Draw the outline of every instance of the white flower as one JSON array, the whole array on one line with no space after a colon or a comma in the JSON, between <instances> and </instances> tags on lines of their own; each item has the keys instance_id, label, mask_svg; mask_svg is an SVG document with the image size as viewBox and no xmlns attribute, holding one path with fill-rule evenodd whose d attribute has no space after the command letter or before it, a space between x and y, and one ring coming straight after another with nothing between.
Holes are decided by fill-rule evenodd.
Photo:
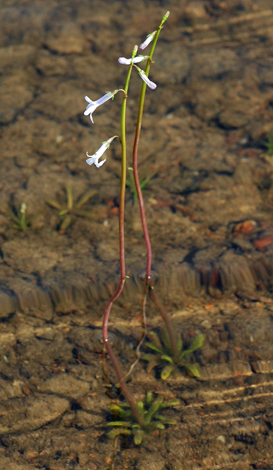
<instances>
[{"instance_id":1,"label":"white flower","mask_svg":"<svg viewBox=\"0 0 273 470\"><path fill-rule=\"evenodd\" d=\"M106 94L96 101L92 101L88 96L85 96L85 100L90 104L88 104L84 113L85 116L90 115L91 122L94 123L92 115L94 111L95 111L97 107L103 104L107 101L114 97L114 93L110 92L106 93Z\"/></svg>"},{"instance_id":2,"label":"white flower","mask_svg":"<svg viewBox=\"0 0 273 470\"><path fill-rule=\"evenodd\" d=\"M157 31L152 32L154 33L149 34L144 42L139 46L140 50L144 50L153 40L155 35L157 32Z\"/></svg>"},{"instance_id":3,"label":"white flower","mask_svg":"<svg viewBox=\"0 0 273 470\"><path fill-rule=\"evenodd\" d=\"M138 67L136 67L140 76L145 83L146 83L149 88L153 90L157 88L157 85L149 79L143 70Z\"/></svg>"},{"instance_id":4,"label":"white flower","mask_svg":"<svg viewBox=\"0 0 273 470\"><path fill-rule=\"evenodd\" d=\"M88 158L86 161L88 165L92 165L94 162L94 165L98 168L104 164L106 160L106 159L100 162L98 161L99 159L110 146L111 142L118 136L113 136L105 142L103 142L101 146L94 155L90 156L86 151L86 155Z\"/></svg>"},{"instance_id":5,"label":"white flower","mask_svg":"<svg viewBox=\"0 0 273 470\"><path fill-rule=\"evenodd\" d=\"M127 59L123 57L120 57L118 60L119 63L125 65L129 65L133 63L133 64L142 62L143 61L148 58L149 58L149 56L145 56L141 55L133 58Z\"/></svg>"}]
</instances>

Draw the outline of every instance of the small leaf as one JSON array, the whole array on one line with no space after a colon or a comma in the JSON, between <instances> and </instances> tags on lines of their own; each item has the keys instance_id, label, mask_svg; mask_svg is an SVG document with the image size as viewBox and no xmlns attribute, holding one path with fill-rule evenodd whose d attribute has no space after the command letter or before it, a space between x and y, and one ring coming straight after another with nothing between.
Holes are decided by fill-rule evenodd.
<instances>
[{"instance_id":1,"label":"small leaf","mask_svg":"<svg viewBox=\"0 0 273 470\"><path fill-rule=\"evenodd\" d=\"M195 365L187 364L184 365L184 366L187 370L188 371L195 377L200 377L200 373L198 369Z\"/></svg>"},{"instance_id":2,"label":"small leaf","mask_svg":"<svg viewBox=\"0 0 273 470\"><path fill-rule=\"evenodd\" d=\"M179 364L182 365L183 365L184 361L185 358L189 356L192 352L187 350L186 351L182 351L179 356L178 361Z\"/></svg>"},{"instance_id":3,"label":"small leaf","mask_svg":"<svg viewBox=\"0 0 273 470\"><path fill-rule=\"evenodd\" d=\"M135 431L133 431L134 439L135 446L136 445L140 445L142 442L143 438L145 434L145 432L143 430L139 429Z\"/></svg>"},{"instance_id":4,"label":"small leaf","mask_svg":"<svg viewBox=\"0 0 273 470\"><path fill-rule=\"evenodd\" d=\"M115 412L119 413L123 411L122 409L119 405L115 404L111 404L110 406L110 410L113 412Z\"/></svg>"},{"instance_id":5,"label":"small leaf","mask_svg":"<svg viewBox=\"0 0 273 470\"><path fill-rule=\"evenodd\" d=\"M59 213L59 216L62 216L67 214L68 213L68 209L63 209L65 210L61 210Z\"/></svg>"},{"instance_id":6,"label":"small leaf","mask_svg":"<svg viewBox=\"0 0 273 470\"><path fill-rule=\"evenodd\" d=\"M175 420L167 420L167 418L164 422L165 424L170 425L176 425L177 423L177 421Z\"/></svg>"},{"instance_id":7,"label":"small leaf","mask_svg":"<svg viewBox=\"0 0 273 470\"><path fill-rule=\"evenodd\" d=\"M68 208L70 211L73 207L73 198L72 191L70 187L66 187L67 203Z\"/></svg>"},{"instance_id":8,"label":"small leaf","mask_svg":"<svg viewBox=\"0 0 273 470\"><path fill-rule=\"evenodd\" d=\"M157 412L154 417L157 421L158 420L165 421L166 419L166 417L162 415L159 415Z\"/></svg>"},{"instance_id":9,"label":"small leaf","mask_svg":"<svg viewBox=\"0 0 273 470\"><path fill-rule=\"evenodd\" d=\"M60 227L59 233L64 233L67 228L68 228L72 221L72 219L70 215L66 215Z\"/></svg>"},{"instance_id":10,"label":"small leaf","mask_svg":"<svg viewBox=\"0 0 273 470\"><path fill-rule=\"evenodd\" d=\"M154 414L159 408L162 404L164 400L163 396L158 396L153 402L151 405L150 410L148 411L150 411Z\"/></svg>"},{"instance_id":11,"label":"small leaf","mask_svg":"<svg viewBox=\"0 0 273 470\"><path fill-rule=\"evenodd\" d=\"M132 431L127 429L114 429L107 433L107 436L112 439L116 438L119 435L123 435L121 434L127 435L131 435L132 433Z\"/></svg>"},{"instance_id":12,"label":"small leaf","mask_svg":"<svg viewBox=\"0 0 273 470\"><path fill-rule=\"evenodd\" d=\"M175 400L170 400L166 401L162 404L162 408L164 408L176 406L180 404L180 401L178 400L173 399Z\"/></svg>"},{"instance_id":13,"label":"small leaf","mask_svg":"<svg viewBox=\"0 0 273 470\"><path fill-rule=\"evenodd\" d=\"M179 359L181 361L186 358L193 352L197 349L201 348L204 342L204 335L200 334L199 336L198 334L191 344L188 349L180 354Z\"/></svg>"},{"instance_id":14,"label":"small leaf","mask_svg":"<svg viewBox=\"0 0 273 470\"><path fill-rule=\"evenodd\" d=\"M126 427L125 428L131 427L131 423L129 422L117 421L114 421L106 423L107 426Z\"/></svg>"},{"instance_id":15,"label":"small leaf","mask_svg":"<svg viewBox=\"0 0 273 470\"><path fill-rule=\"evenodd\" d=\"M147 424L149 424L153 416L160 407L164 400L163 396L158 396L152 403L149 410L145 415L145 420Z\"/></svg>"},{"instance_id":16,"label":"small leaf","mask_svg":"<svg viewBox=\"0 0 273 470\"><path fill-rule=\"evenodd\" d=\"M160 340L158 336L155 332L151 331L148 336L148 338L156 345L158 349L162 350L162 345Z\"/></svg>"},{"instance_id":17,"label":"small leaf","mask_svg":"<svg viewBox=\"0 0 273 470\"><path fill-rule=\"evenodd\" d=\"M172 364L174 364L173 359L169 356L165 354L163 354L162 356L161 354L161 359L168 362Z\"/></svg>"},{"instance_id":18,"label":"small leaf","mask_svg":"<svg viewBox=\"0 0 273 470\"><path fill-rule=\"evenodd\" d=\"M113 405L110 405L110 409L112 412L112 413L116 415L120 418L127 418L131 416L131 409L124 410L119 406L115 404L111 404Z\"/></svg>"},{"instance_id":19,"label":"small leaf","mask_svg":"<svg viewBox=\"0 0 273 470\"><path fill-rule=\"evenodd\" d=\"M150 405L152 401L152 392L147 392L146 401L147 405Z\"/></svg>"},{"instance_id":20,"label":"small leaf","mask_svg":"<svg viewBox=\"0 0 273 470\"><path fill-rule=\"evenodd\" d=\"M203 334L200 334L196 336L188 349L189 350L192 352L196 350L197 349L201 348L203 346L204 340L205 338Z\"/></svg>"},{"instance_id":21,"label":"small leaf","mask_svg":"<svg viewBox=\"0 0 273 470\"><path fill-rule=\"evenodd\" d=\"M164 329L163 334L163 342L165 347L168 351L172 351L172 348L170 338L168 333L166 329Z\"/></svg>"},{"instance_id":22,"label":"small leaf","mask_svg":"<svg viewBox=\"0 0 273 470\"><path fill-rule=\"evenodd\" d=\"M146 343L147 346L151 349L157 352L161 355L162 354L164 354L164 351L163 350L158 348L155 344L151 343Z\"/></svg>"},{"instance_id":23,"label":"small leaf","mask_svg":"<svg viewBox=\"0 0 273 470\"><path fill-rule=\"evenodd\" d=\"M155 367L160 363L156 360L152 361L151 362L148 366L147 368L147 372L150 373L154 367Z\"/></svg>"},{"instance_id":24,"label":"small leaf","mask_svg":"<svg viewBox=\"0 0 273 470\"><path fill-rule=\"evenodd\" d=\"M165 380L170 376L174 369L175 368L174 365L168 365L164 367L161 373L161 379L164 380Z\"/></svg>"},{"instance_id":25,"label":"small leaf","mask_svg":"<svg viewBox=\"0 0 273 470\"><path fill-rule=\"evenodd\" d=\"M82 196L76 205L77 208L81 208L86 202L98 192L97 190L92 189Z\"/></svg>"},{"instance_id":26,"label":"small leaf","mask_svg":"<svg viewBox=\"0 0 273 470\"><path fill-rule=\"evenodd\" d=\"M60 212L62 209L62 208L60 204L53 200L49 199L48 200L47 198L46 203L49 205L54 208L59 210Z\"/></svg>"},{"instance_id":27,"label":"small leaf","mask_svg":"<svg viewBox=\"0 0 273 470\"><path fill-rule=\"evenodd\" d=\"M150 361L149 362L154 360L155 359L155 355L153 354L141 354L141 359L146 361Z\"/></svg>"},{"instance_id":28,"label":"small leaf","mask_svg":"<svg viewBox=\"0 0 273 470\"><path fill-rule=\"evenodd\" d=\"M137 407L140 414L143 414L144 412L144 405L142 401L140 401L137 403Z\"/></svg>"},{"instance_id":29,"label":"small leaf","mask_svg":"<svg viewBox=\"0 0 273 470\"><path fill-rule=\"evenodd\" d=\"M180 351L181 353L183 347L183 343L182 339L178 339L177 344L178 354L180 354Z\"/></svg>"},{"instance_id":30,"label":"small leaf","mask_svg":"<svg viewBox=\"0 0 273 470\"><path fill-rule=\"evenodd\" d=\"M163 423L157 423L156 426L156 428L163 430L165 429L165 427Z\"/></svg>"},{"instance_id":31,"label":"small leaf","mask_svg":"<svg viewBox=\"0 0 273 470\"><path fill-rule=\"evenodd\" d=\"M150 361L154 359L155 358L154 354L146 353L142 353L141 355L141 359L143 360Z\"/></svg>"}]
</instances>

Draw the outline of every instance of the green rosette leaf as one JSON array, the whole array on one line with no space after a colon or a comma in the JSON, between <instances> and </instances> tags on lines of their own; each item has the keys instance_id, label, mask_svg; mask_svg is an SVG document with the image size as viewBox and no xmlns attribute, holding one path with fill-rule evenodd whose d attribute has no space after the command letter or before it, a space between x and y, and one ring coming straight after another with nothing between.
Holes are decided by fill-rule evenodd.
<instances>
[{"instance_id":1,"label":"green rosette leaf","mask_svg":"<svg viewBox=\"0 0 273 470\"><path fill-rule=\"evenodd\" d=\"M197 366L189 364L185 365L186 370L190 372L190 374L191 374L195 377L199 378L200 377L200 373L198 368L197 367Z\"/></svg>"},{"instance_id":2,"label":"green rosette leaf","mask_svg":"<svg viewBox=\"0 0 273 470\"><path fill-rule=\"evenodd\" d=\"M166 380L171 374L174 371L175 367L174 365L168 365L164 367L161 373L161 378L162 380Z\"/></svg>"},{"instance_id":3,"label":"green rosette leaf","mask_svg":"<svg viewBox=\"0 0 273 470\"><path fill-rule=\"evenodd\" d=\"M142 442L143 438L145 434L144 430L138 429L134 430L133 431L134 441L135 445L140 445Z\"/></svg>"}]
</instances>

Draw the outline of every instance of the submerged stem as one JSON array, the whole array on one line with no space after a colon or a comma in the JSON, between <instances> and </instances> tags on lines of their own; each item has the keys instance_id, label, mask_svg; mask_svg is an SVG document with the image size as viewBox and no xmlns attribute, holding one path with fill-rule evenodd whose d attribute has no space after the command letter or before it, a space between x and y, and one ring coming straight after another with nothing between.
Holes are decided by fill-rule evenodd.
<instances>
[{"instance_id":1,"label":"submerged stem","mask_svg":"<svg viewBox=\"0 0 273 470\"><path fill-rule=\"evenodd\" d=\"M135 417L139 424L142 425L143 420L126 385L117 359L115 356L109 343L108 334L108 322L112 306L115 300L118 298L122 291L125 283L126 274L125 269L124 235L124 215L125 199L126 177L126 129L125 125L127 96L133 63L131 64L127 75L124 91L121 114L121 136L120 138L122 150L121 163L121 183L120 190L119 213L119 241L120 263L120 280L119 285L116 291L109 301L106 308L103 319L103 329L102 327L104 345L109 355L114 367L123 393L130 406Z\"/></svg>"}]
</instances>

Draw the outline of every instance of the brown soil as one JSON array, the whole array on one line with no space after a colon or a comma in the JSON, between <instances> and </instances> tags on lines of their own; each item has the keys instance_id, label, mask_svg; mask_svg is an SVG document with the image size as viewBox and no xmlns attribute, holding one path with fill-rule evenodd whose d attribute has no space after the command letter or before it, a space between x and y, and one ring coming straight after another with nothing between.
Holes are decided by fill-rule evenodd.
<instances>
[{"instance_id":1,"label":"brown soil","mask_svg":"<svg viewBox=\"0 0 273 470\"><path fill-rule=\"evenodd\" d=\"M154 470L236 469L273 469L272 433L273 421L272 395L273 389L273 296L273 149L265 146L273 132L273 0L190 1L172 0L161 2L83 1L2 0L0 10L0 120L1 175L0 234L1 247L0 272L0 435L0 470L122 469ZM206 336L205 346L190 359L199 365L201 379L188 378L182 370L163 383L156 369L148 375L145 362L139 361L128 383L137 400L150 391L180 400L180 405L168 413L178 424L148 437L138 449L131 440L118 439L115 445L105 435L107 421L111 420L108 394L117 399L119 392L111 364L107 362L112 388L105 387L101 369L101 319L104 307L118 280L118 203L120 156L118 142L107 152L107 161L101 169L86 166L85 151L92 155L104 140L119 132L120 95L94 112L94 125L83 115L85 94L96 100L108 90L123 87L127 68L116 63L119 56L129 57L133 46L155 29L166 9L171 11L156 50L150 78L158 84L156 92L148 89L139 155L141 178L152 174L145 200L153 251L153 270L158 294L187 346L198 332ZM126 242L128 282L124 293L113 309L110 326L113 345L125 371L134 359L134 350L141 335L140 300L146 256L138 210L128 186L126 205ZM46 202L50 199L66 209L66 187L72 191L74 207L89 190L93 194L82 207L86 214L71 213L70 226L63 228L59 210ZM134 73L128 103L128 163L129 167L141 79ZM159 329L162 323L156 310L148 304L148 328ZM26 203L27 229L21 230L15 227L22 203Z\"/></svg>"}]
</instances>

